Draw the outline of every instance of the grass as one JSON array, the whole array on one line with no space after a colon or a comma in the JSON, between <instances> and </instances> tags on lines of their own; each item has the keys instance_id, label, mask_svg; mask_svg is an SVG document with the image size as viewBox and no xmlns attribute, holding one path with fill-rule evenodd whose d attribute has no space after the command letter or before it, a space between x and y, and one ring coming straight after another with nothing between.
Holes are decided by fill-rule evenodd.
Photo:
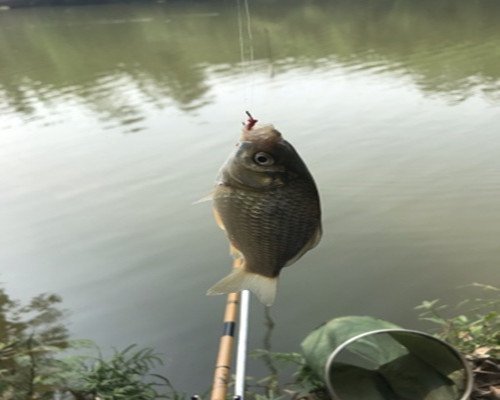
<instances>
[{"instance_id":1,"label":"grass","mask_svg":"<svg viewBox=\"0 0 500 400\"><path fill-rule=\"evenodd\" d=\"M420 319L425 320L437 325L436 336L452 345L464 354L473 355L480 354L500 358L500 288L476 283L469 286L481 289L481 290L491 296L466 299L453 308L447 305L442 304L439 299L424 302L415 308L420 311Z\"/></svg>"}]
</instances>

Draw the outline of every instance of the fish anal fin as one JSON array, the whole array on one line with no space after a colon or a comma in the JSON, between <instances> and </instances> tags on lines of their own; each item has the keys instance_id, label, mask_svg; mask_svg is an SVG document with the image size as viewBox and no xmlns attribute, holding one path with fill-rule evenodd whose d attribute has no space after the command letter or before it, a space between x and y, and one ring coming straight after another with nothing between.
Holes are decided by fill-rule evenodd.
<instances>
[{"instance_id":1,"label":"fish anal fin","mask_svg":"<svg viewBox=\"0 0 500 400\"><path fill-rule=\"evenodd\" d=\"M233 258L233 267L237 268L241 268L243 265L244 261L244 257L242 253L232 244L230 244L230 249L229 247L230 254Z\"/></svg>"}]
</instances>

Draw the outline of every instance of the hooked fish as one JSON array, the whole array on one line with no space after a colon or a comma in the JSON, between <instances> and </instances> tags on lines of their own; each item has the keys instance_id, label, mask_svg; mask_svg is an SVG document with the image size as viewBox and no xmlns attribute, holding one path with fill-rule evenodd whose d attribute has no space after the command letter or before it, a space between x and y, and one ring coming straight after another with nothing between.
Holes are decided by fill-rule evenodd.
<instances>
[{"instance_id":1,"label":"hooked fish","mask_svg":"<svg viewBox=\"0 0 500 400\"><path fill-rule=\"evenodd\" d=\"M317 245L322 233L319 195L313 178L297 152L272 125L254 126L256 122L247 112L250 118L235 149L220 169L213 197L213 209L215 218L220 228L225 231L230 243L230 251L235 260L235 267L231 273L208 290L209 295L236 292L247 289L253 292L263 304L270 306L274 302L279 274L283 267L291 265L309 250Z\"/></svg>"}]
</instances>

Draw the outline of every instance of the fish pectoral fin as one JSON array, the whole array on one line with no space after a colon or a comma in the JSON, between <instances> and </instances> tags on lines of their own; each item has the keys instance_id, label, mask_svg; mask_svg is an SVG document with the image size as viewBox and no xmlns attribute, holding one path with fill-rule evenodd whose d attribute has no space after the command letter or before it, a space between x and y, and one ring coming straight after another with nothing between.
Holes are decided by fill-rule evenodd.
<instances>
[{"instance_id":1,"label":"fish pectoral fin","mask_svg":"<svg viewBox=\"0 0 500 400\"><path fill-rule=\"evenodd\" d=\"M192 205L196 205L205 202L212 201L213 199L213 190L212 192L193 202Z\"/></svg>"},{"instance_id":2,"label":"fish pectoral fin","mask_svg":"<svg viewBox=\"0 0 500 400\"><path fill-rule=\"evenodd\" d=\"M249 272L239 268L235 268L229 275L225 277L213 286L207 291L207 295L214 295L227 294L244 290L249 290L256 295L260 302L267 306L271 306L273 304L276 295L278 278L272 278Z\"/></svg>"}]
</instances>

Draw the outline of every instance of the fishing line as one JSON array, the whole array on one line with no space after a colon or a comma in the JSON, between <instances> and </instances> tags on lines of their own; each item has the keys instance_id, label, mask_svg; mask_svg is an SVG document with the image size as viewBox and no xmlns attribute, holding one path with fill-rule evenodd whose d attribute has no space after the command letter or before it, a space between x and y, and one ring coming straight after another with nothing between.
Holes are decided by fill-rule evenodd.
<instances>
[{"instance_id":1,"label":"fishing line","mask_svg":"<svg viewBox=\"0 0 500 400\"><path fill-rule=\"evenodd\" d=\"M246 65L245 62L244 40L243 37L243 21L241 7L241 0L237 0L237 7L238 25L239 39L240 53L240 57L241 67L244 69Z\"/></svg>"},{"instance_id":2,"label":"fishing line","mask_svg":"<svg viewBox=\"0 0 500 400\"><path fill-rule=\"evenodd\" d=\"M252 33L251 23L250 10L248 0L244 0L246 17L247 25L247 32L249 43L250 59L250 63L252 64L254 60L253 38Z\"/></svg>"},{"instance_id":3,"label":"fishing line","mask_svg":"<svg viewBox=\"0 0 500 400\"><path fill-rule=\"evenodd\" d=\"M240 63L244 77L250 75L250 80L248 84L248 89L244 89L244 100L246 107L250 106L253 101L253 72L252 68L254 60L254 53L253 38L251 20L250 8L248 0L243 0L243 6L242 8L241 0L237 0L238 28L240 52ZM245 16L243 18L243 8ZM245 46L245 41L247 42L247 46Z\"/></svg>"},{"instance_id":4,"label":"fishing line","mask_svg":"<svg viewBox=\"0 0 500 400\"><path fill-rule=\"evenodd\" d=\"M272 348L272 340L273 332L275 327L275 323L271 315L270 307L265 307L265 323L264 323L266 330L265 335L263 339L263 347L267 352L263 355L262 359L269 371L269 375L271 379L269 381L269 390L273 393L279 393L278 378L278 369L273 360L271 356Z\"/></svg>"}]
</instances>

